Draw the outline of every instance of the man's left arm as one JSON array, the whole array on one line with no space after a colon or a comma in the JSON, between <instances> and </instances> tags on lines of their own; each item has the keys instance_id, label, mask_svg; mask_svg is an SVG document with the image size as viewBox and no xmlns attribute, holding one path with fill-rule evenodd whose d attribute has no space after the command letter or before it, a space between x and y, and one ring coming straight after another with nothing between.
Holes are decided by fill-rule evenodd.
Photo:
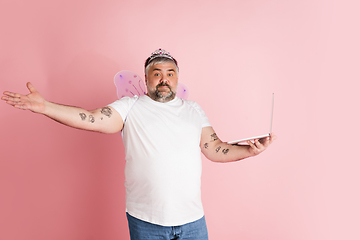
<instances>
[{"instance_id":1,"label":"man's left arm","mask_svg":"<svg viewBox=\"0 0 360 240\"><path fill-rule=\"evenodd\" d=\"M272 134L268 137L263 138L259 139L255 139L253 142L247 141L248 145L227 144L227 143L220 140L212 127L204 127L202 129L200 145L202 153L210 160L216 162L230 162L242 160L242 159L258 155L266 149L276 138L276 136Z\"/></svg>"}]
</instances>

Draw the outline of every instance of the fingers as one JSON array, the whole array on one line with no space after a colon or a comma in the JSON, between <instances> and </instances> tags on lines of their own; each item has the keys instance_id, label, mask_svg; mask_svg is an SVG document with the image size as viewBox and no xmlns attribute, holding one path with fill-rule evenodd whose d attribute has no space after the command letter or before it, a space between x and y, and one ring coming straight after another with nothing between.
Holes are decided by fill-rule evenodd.
<instances>
[{"instance_id":1,"label":"fingers","mask_svg":"<svg viewBox=\"0 0 360 240\"><path fill-rule=\"evenodd\" d=\"M8 92L10 91L6 91L2 93L5 95L1 97L1 101L2 100L6 101L6 103L13 106L17 108L24 109L26 108L23 101L25 96L18 93ZM36 90L30 82L27 83L27 88L29 89L30 93L30 94L37 91Z\"/></svg>"},{"instance_id":2,"label":"fingers","mask_svg":"<svg viewBox=\"0 0 360 240\"><path fill-rule=\"evenodd\" d=\"M36 90L30 82L28 82L27 85L27 87L31 93L36 92Z\"/></svg>"},{"instance_id":3,"label":"fingers","mask_svg":"<svg viewBox=\"0 0 360 240\"><path fill-rule=\"evenodd\" d=\"M20 97L21 95L20 94L6 91L3 93L5 96L14 97ZM3 100L3 97L2 98Z\"/></svg>"},{"instance_id":4,"label":"fingers","mask_svg":"<svg viewBox=\"0 0 360 240\"><path fill-rule=\"evenodd\" d=\"M22 95L17 93L7 92L7 91L3 93L5 95L1 97L1 99L6 101L7 103L12 105L17 103L21 101L21 97Z\"/></svg>"},{"instance_id":5,"label":"fingers","mask_svg":"<svg viewBox=\"0 0 360 240\"><path fill-rule=\"evenodd\" d=\"M262 143L260 143L259 139L255 139L254 141L254 145L258 148L260 148L262 145Z\"/></svg>"},{"instance_id":6,"label":"fingers","mask_svg":"<svg viewBox=\"0 0 360 240\"><path fill-rule=\"evenodd\" d=\"M257 155L266 150L269 145L277 138L275 134L271 133L270 136L263 138L259 139L255 139L252 143L250 140L248 141L247 142L251 148L251 151L253 155Z\"/></svg>"},{"instance_id":7,"label":"fingers","mask_svg":"<svg viewBox=\"0 0 360 240\"><path fill-rule=\"evenodd\" d=\"M259 142L266 147L268 147L273 141L277 139L277 136L273 133L271 133L270 136L263 138L259 139Z\"/></svg>"},{"instance_id":8,"label":"fingers","mask_svg":"<svg viewBox=\"0 0 360 240\"><path fill-rule=\"evenodd\" d=\"M16 108L25 110L28 109L27 107L23 102L19 101L6 100L6 103ZM4 100L6 99L1 98Z\"/></svg>"},{"instance_id":9,"label":"fingers","mask_svg":"<svg viewBox=\"0 0 360 240\"><path fill-rule=\"evenodd\" d=\"M23 105L23 104L19 98L15 98L4 96L6 97L2 97L1 99L6 101L6 103L13 106L17 108L21 108L19 107Z\"/></svg>"},{"instance_id":10,"label":"fingers","mask_svg":"<svg viewBox=\"0 0 360 240\"><path fill-rule=\"evenodd\" d=\"M259 140L259 141L266 149L271 143L271 137L269 136L270 137L266 137Z\"/></svg>"},{"instance_id":11,"label":"fingers","mask_svg":"<svg viewBox=\"0 0 360 240\"><path fill-rule=\"evenodd\" d=\"M249 141L251 140L247 141L247 143L254 149L258 149L262 147L263 147L262 143L260 143L259 139L255 139L254 142Z\"/></svg>"},{"instance_id":12,"label":"fingers","mask_svg":"<svg viewBox=\"0 0 360 240\"><path fill-rule=\"evenodd\" d=\"M15 93L7 91L3 92L4 97L3 95L1 98L2 100L9 101L16 101L14 102L20 101L20 100L23 95L19 94L20 93ZM28 90L32 93L37 91L29 81L27 84L27 86Z\"/></svg>"},{"instance_id":13,"label":"fingers","mask_svg":"<svg viewBox=\"0 0 360 240\"><path fill-rule=\"evenodd\" d=\"M15 107L15 108L23 110L27 110L29 108L25 105L21 104L12 105Z\"/></svg>"},{"instance_id":14,"label":"fingers","mask_svg":"<svg viewBox=\"0 0 360 240\"><path fill-rule=\"evenodd\" d=\"M277 139L277 136L273 133L271 133L270 136L270 140L269 144L271 144L273 141Z\"/></svg>"},{"instance_id":15,"label":"fingers","mask_svg":"<svg viewBox=\"0 0 360 240\"><path fill-rule=\"evenodd\" d=\"M1 97L1 100L3 100L8 104L16 108L26 110L24 109L28 109L27 108L22 101L22 95L20 94L7 91L6 90L3 94L5 95Z\"/></svg>"},{"instance_id":16,"label":"fingers","mask_svg":"<svg viewBox=\"0 0 360 240\"><path fill-rule=\"evenodd\" d=\"M277 138L277 136L273 133L271 133L271 138L274 140L278 139Z\"/></svg>"},{"instance_id":17,"label":"fingers","mask_svg":"<svg viewBox=\"0 0 360 240\"><path fill-rule=\"evenodd\" d=\"M263 143L260 143L259 139L255 139L254 142L252 142L249 140L246 142L251 146L257 148L263 145L261 144Z\"/></svg>"},{"instance_id":18,"label":"fingers","mask_svg":"<svg viewBox=\"0 0 360 240\"><path fill-rule=\"evenodd\" d=\"M247 141L247 142L251 148L252 155L255 155L253 156L257 155L263 151L264 150L260 149L261 147L261 143L257 140L259 139L255 139L254 142L249 141L251 140Z\"/></svg>"},{"instance_id":19,"label":"fingers","mask_svg":"<svg viewBox=\"0 0 360 240\"><path fill-rule=\"evenodd\" d=\"M266 137L266 138L259 139L255 139L254 142L248 141L247 142L251 148L254 155L257 155L264 151L267 148L270 143L270 137Z\"/></svg>"}]
</instances>

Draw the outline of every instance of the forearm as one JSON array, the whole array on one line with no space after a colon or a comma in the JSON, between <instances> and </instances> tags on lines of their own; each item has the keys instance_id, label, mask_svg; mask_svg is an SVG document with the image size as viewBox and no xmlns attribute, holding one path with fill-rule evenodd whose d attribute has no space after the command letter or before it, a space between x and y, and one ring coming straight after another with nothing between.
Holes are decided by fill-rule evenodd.
<instances>
[{"instance_id":1,"label":"forearm","mask_svg":"<svg viewBox=\"0 0 360 240\"><path fill-rule=\"evenodd\" d=\"M58 122L68 126L80 129L89 130L94 130L94 123L91 113L88 111L78 107L68 106L50 102L45 102L44 110L42 114Z\"/></svg>"},{"instance_id":2,"label":"forearm","mask_svg":"<svg viewBox=\"0 0 360 240\"><path fill-rule=\"evenodd\" d=\"M249 145L232 145L228 144L225 142L220 142L216 144L214 148L210 148L206 149L206 143L203 147L202 151L207 158L212 161L216 162L220 162L222 163L238 161L249 157L254 156Z\"/></svg>"},{"instance_id":3,"label":"forearm","mask_svg":"<svg viewBox=\"0 0 360 240\"><path fill-rule=\"evenodd\" d=\"M42 113L46 116L54 120L67 126L85 130L96 131L106 133L110 133L119 131L122 129L115 129L113 124L109 124L110 119L112 116L112 110L108 107L103 108L90 111L77 107L63 105L50 102L45 102L45 107Z\"/></svg>"},{"instance_id":4,"label":"forearm","mask_svg":"<svg viewBox=\"0 0 360 240\"><path fill-rule=\"evenodd\" d=\"M216 134L212 127L204 127L202 130L200 145L202 153L210 160L216 162L229 162L238 161L250 157L255 156L264 151L271 142L269 137L260 140L256 139L253 143L250 141L246 142L250 145L239 145L235 144L231 145L226 142L221 141Z\"/></svg>"}]
</instances>

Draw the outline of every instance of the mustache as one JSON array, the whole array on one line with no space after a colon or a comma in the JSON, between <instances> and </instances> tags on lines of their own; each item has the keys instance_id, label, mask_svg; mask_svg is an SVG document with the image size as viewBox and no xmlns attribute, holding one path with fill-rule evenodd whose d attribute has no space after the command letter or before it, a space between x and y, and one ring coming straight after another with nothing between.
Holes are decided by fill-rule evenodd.
<instances>
[{"instance_id":1,"label":"mustache","mask_svg":"<svg viewBox=\"0 0 360 240\"><path fill-rule=\"evenodd\" d=\"M156 90L157 89L162 86L166 86L170 89L171 89L169 84L163 82L159 84L156 86Z\"/></svg>"}]
</instances>

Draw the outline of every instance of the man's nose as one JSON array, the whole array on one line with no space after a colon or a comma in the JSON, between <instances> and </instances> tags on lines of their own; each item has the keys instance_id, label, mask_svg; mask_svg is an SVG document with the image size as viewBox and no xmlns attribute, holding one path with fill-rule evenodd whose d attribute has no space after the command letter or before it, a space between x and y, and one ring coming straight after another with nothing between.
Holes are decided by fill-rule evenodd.
<instances>
[{"instance_id":1,"label":"man's nose","mask_svg":"<svg viewBox=\"0 0 360 240\"><path fill-rule=\"evenodd\" d=\"M169 83L169 79L168 79L167 75L162 75L161 80L160 78L160 83Z\"/></svg>"}]
</instances>

